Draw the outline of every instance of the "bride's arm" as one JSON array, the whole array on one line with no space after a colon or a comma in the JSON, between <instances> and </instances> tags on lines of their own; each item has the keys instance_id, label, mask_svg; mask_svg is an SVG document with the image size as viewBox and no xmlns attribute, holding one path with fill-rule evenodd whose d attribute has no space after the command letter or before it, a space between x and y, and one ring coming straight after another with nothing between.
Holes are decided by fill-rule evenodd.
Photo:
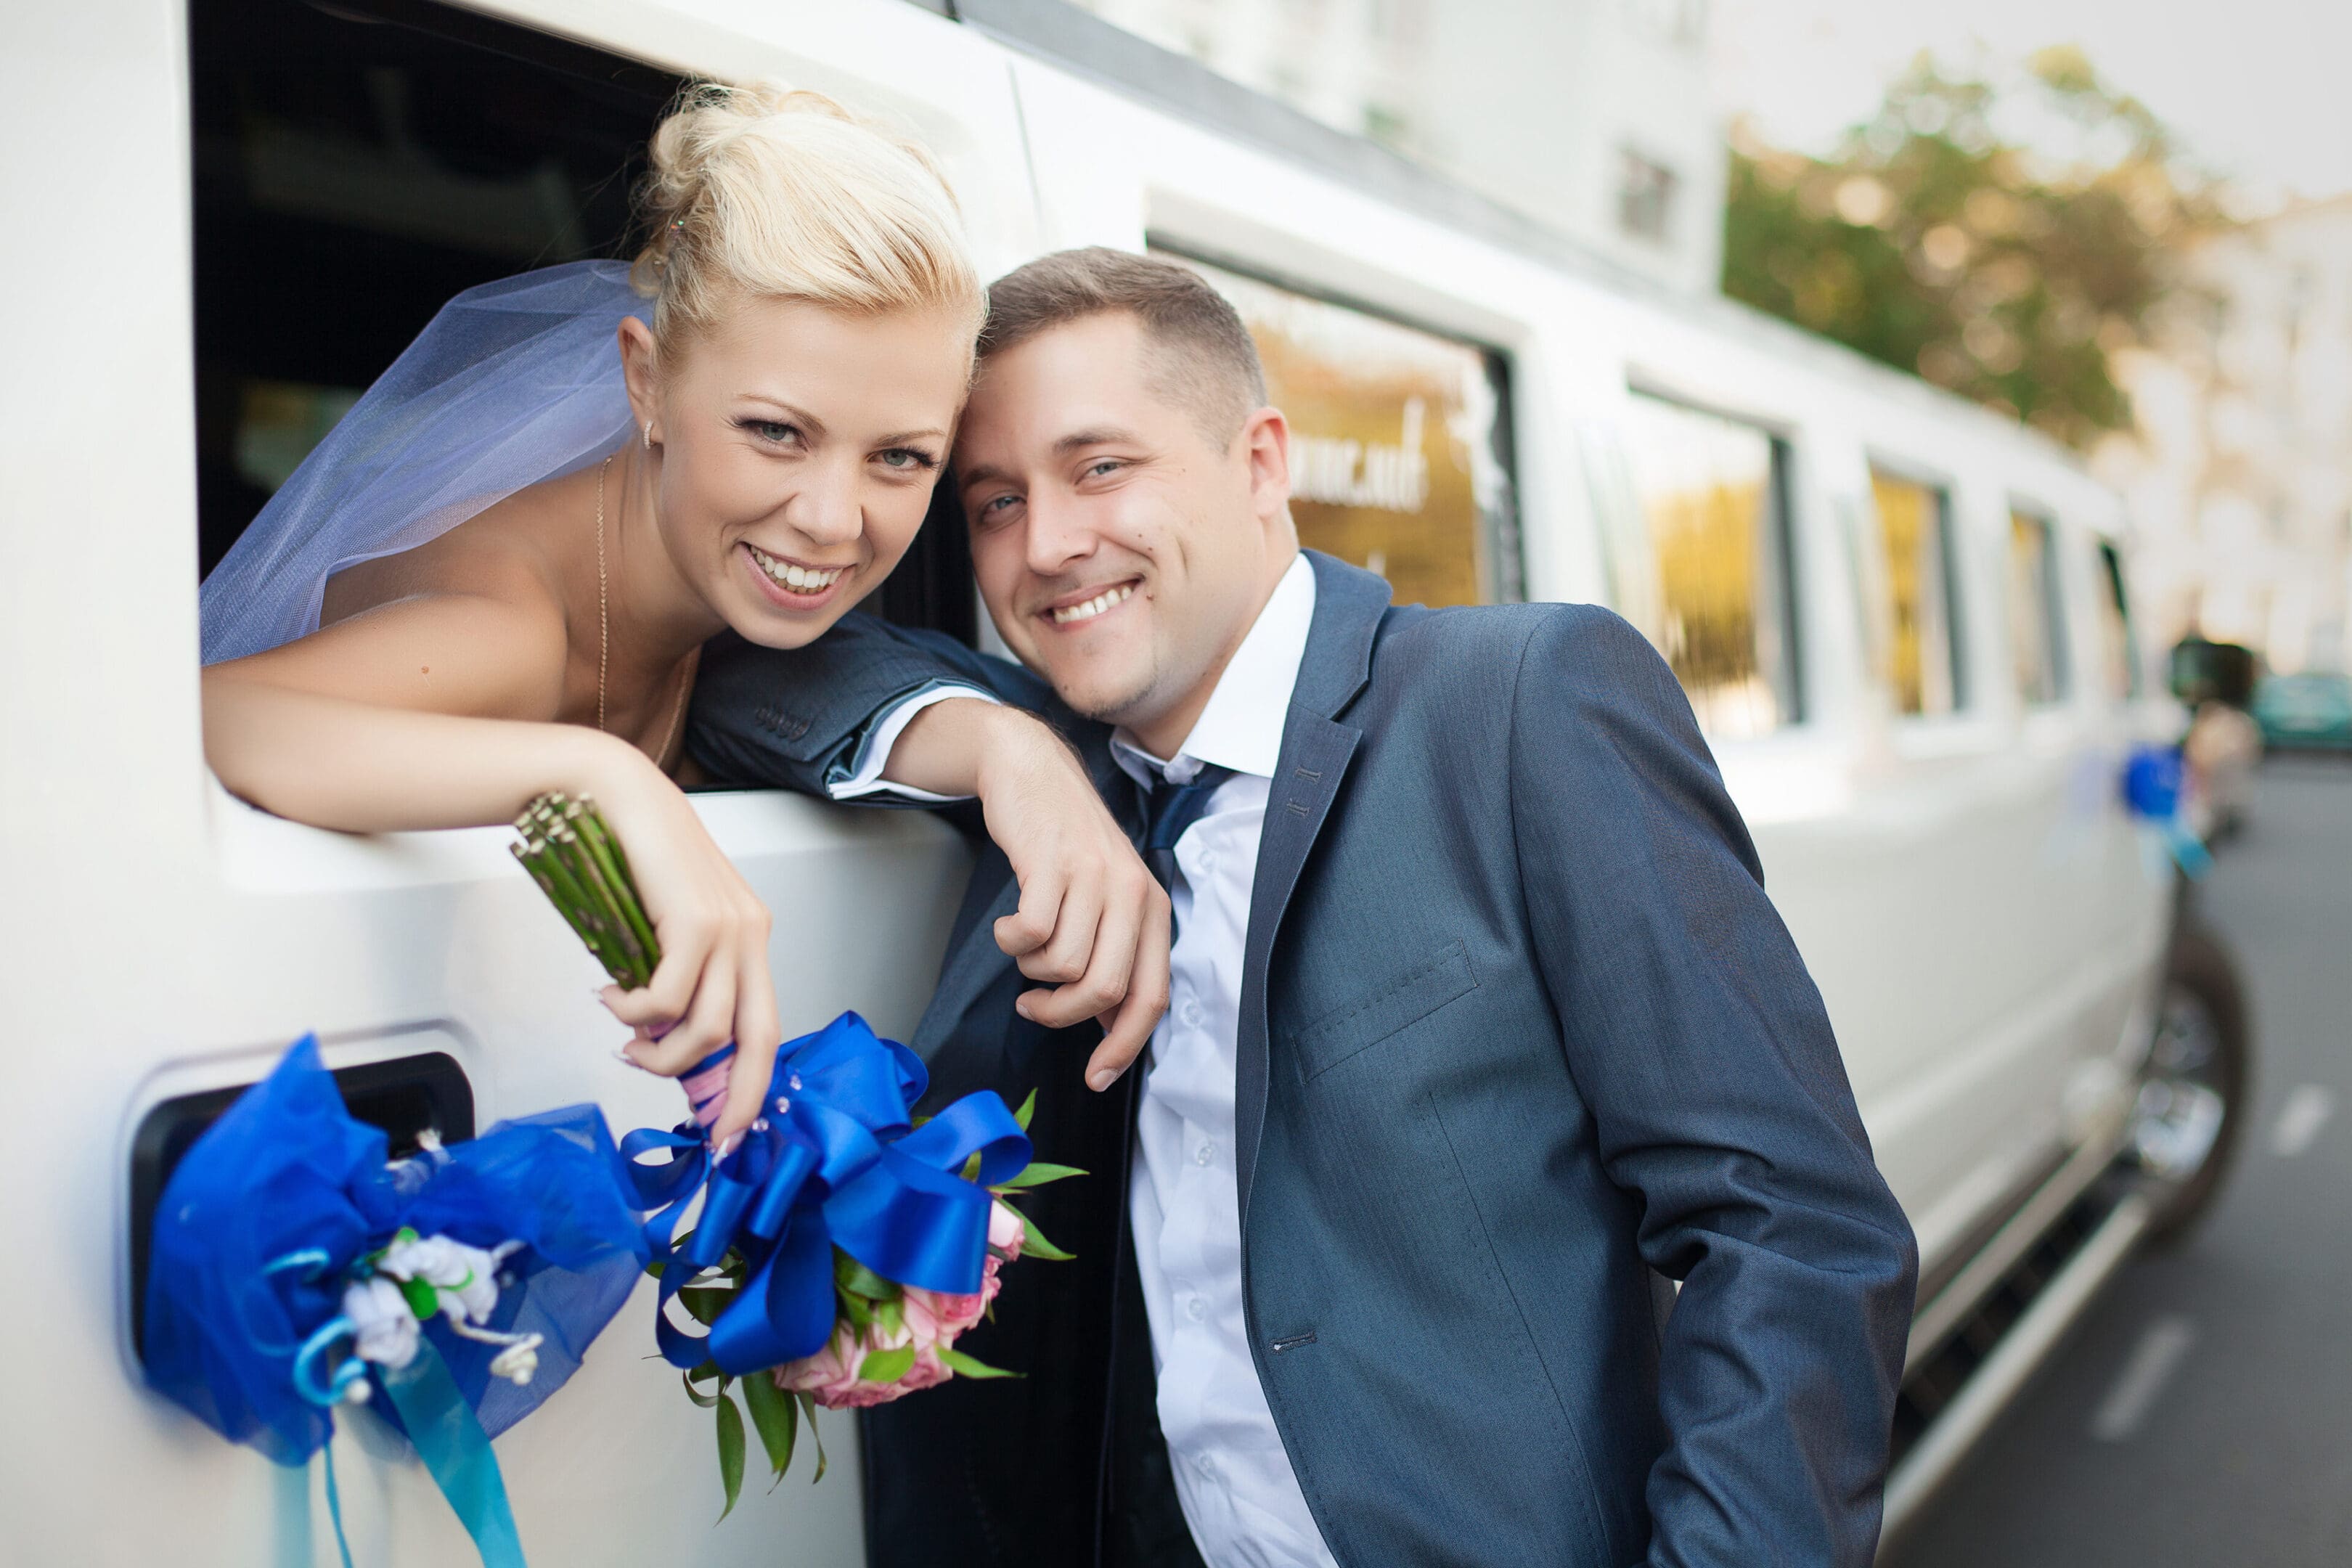
<instances>
[{"instance_id":1,"label":"bride's arm","mask_svg":"<svg viewBox=\"0 0 2352 1568\"><path fill-rule=\"evenodd\" d=\"M283 816L352 832L504 824L538 795L556 789L593 795L629 855L664 953L651 984L635 994L608 989L607 1005L641 1033L629 1050L641 1066L676 1076L731 1038L740 1047L726 1110L713 1133L722 1142L756 1118L781 1033L767 957L769 913L705 831L684 795L640 751L614 736L552 721L562 687L563 647L560 621L501 599L439 595L388 605L268 653L204 670L204 727L207 760L230 790Z\"/></svg>"}]
</instances>

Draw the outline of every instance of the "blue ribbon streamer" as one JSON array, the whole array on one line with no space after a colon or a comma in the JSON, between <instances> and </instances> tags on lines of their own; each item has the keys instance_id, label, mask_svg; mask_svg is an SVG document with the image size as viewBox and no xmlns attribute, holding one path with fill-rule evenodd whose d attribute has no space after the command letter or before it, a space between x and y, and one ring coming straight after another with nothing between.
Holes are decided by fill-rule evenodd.
<instances>
[{"instance_id":1,"label":"blue ribbon streamer","mask_svg":"<svg viewBox=\"0 0 2352 1568\"><path fill-rule=\"evenodd\" d=\"M698 1128L635 1131L621 1142L645 1210L644 1237L662 1273L655 1333L661 1354L671 1365L689 1370L708 1360L730 1375L745 1375L813 1354L831 1338L835 1319L833 1249L837 1247L886 1279L946 1294L971 1294L981 1288L992 1199L986 1188L1016 1175L1031 1160L1031 1142L996 1093L984 1091L960 1099L918 1130L910 1116L929 1083L924 1066L903 1045L878 1037L855 1012L778 1048L768 1113L725 1159L713 1163ZM731 1246L749 1265L746 1283L703 1336L673 1322L667 1304L698 1273L719 1263ZM691 1235L673 1246L676 1228L698 1192L704 1205ZM974 1154L980 1157L975 1180L961 1174ZM671 1157L649 1165L639 1158L664 1151Z\"/></svg>"},{"instance_id":2,"label":"blue ribbon streamer","mask_svg":"<svg viewBox=\"0 0 2352 1568\"><path fill-rule=\"evenodd\" d=\"M2179 817L2184 769L2179 747L2145 744L2134 747L2127 755L2123 780L2123 796L2133 814L2154 828L2182 873L2192 879L2201 879L2211 868L2210 852Z\"/></svg>"},{"instance_id":3,"label":"blue ribbon streamer","mask_svg":"<svg viewBox=\"0 0 2352 1568\"><path fill-rule=\"evenodd\" d=\"M416 1354L405 1367L396 1370L376 1368L375 1383L391 1402L427 1471L474 1542L485 1568L527 1568L502 1477L488 1436L442 1358L430 1342L420 1339Z\"/></svg>"}]
</instances>

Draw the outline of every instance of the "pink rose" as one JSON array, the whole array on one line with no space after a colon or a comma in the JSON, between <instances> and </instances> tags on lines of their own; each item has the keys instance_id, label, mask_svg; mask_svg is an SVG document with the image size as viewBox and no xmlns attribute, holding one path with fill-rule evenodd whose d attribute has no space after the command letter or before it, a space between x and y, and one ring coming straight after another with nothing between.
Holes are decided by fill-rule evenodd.
<instances>
[{"instance_id":1,"label":"pink rose","mask_svg":"<svg viewBox=\"0 0 2352 1568\"><path fill-rule=\"evenodd\" d=\"M807 1393L827 1408L861 1408L877 1405L948 1381L953 1374L939 1357L934 1343L913 1333L915 1312L908 1311L908 1326L891 1333L877 1323L860 1334L845 1320L837 1321L833 1338L817 1353L776 1369L772 1373L778 1388L789 1393ZM866 1357L877 1352L909 1348L915 1348L915 1359L906 1373L893 1382L866 1382L859 1374Z\"/></svg>"},{"instance_id":2,"label":"pink rose","mask_svg":"<svg viewBox=\"0 0 2352 1568\"><path fill-rule=\"evenodd\" d=\"M961 1295L945 1295L911 1287L906 1289L904 1307L906 1321L918 1344L949 1343L981 1321L998 1288L992 1278L984 1277L981 1291Z\"/></svg>"},{"instance_id":3,"label":"pink rose","mask_svg":"<svg viewBox=\"0 0 2352 1568\"><path fill-rule=\"evenodd\" d=\"M777 1368L773 1374L777 1386L787 1393L808 1393L819 1403L834 1409L882 1402L880 1398L855 1399L860 1386L856 1373L866 1352L850 1323L840 1320L830 1341L816 1353ZM862 1385L879 1392L881 1385Z\"/></svg>"},{"instance_id":4,"label":"pink rose","mask_svg":"<svg viewBox=\"0 0 2352 1568\"><path fill-rule=\"evenodd\" d=\"M988 1245L1004 1254L1007 1258L1017 1258L1021 1254L1025 1236L1025 1230L1021 1215L1003 1202L992 1199L988 1236ZM992 1254L989 1271L992 1275L996 1260Z\"/></svg>"}]
</instances>

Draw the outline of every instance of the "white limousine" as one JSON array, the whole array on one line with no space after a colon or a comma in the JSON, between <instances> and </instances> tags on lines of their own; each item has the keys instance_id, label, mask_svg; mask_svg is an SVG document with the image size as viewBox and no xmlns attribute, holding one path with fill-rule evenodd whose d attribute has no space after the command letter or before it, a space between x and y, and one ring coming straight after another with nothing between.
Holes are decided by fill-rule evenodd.
<instances>
[{"instance_id":1,"label":"white limousine","mask_svg":"<svg viewBox=\"0 0 2352 1568\"><path fill-rule=\"evenodd\" d=\"M1685 680L1833 1020L1879 1160L1917 1230L1925 1268L1890 1510L1898 1527L2136 1244L2185 1223L2209 1195L2234 1139L2248 1042L2226 959L2181 914L2175 878L2117 786L2130 748L2177 738L2181 722L2134 641L2126 519L2062 451L1988 414L1735 306L1650 289L1465 194L1048 0L78 0L0 9L10 241L0 576L0 950L9 953L0 1230L17 1283L0 1308L0 1558L25 1563L221 1564L331 1561L331 1539L292 1540L308 1478L228 1446L142 1385L132 1315L149 1205L201 1120L312 1029L359 1110L403 1139L590 1099L621 1129L670 1121L677 1091L617 1064L587 959L490 831L347 837L274 819L228 796L205 768L198 737L197 583L277 484L449 293L536 264L623 250L632 158L681 79L780 77L909 121L943 157L988 274L1064 246L1151 247L1202 266L1244 310L1299 435L1297 518L1308 542L1386 572L1404 600L1606 602L1649 632ZM833 1474L750 1491L722 1527L709 1423L646 1351L647 1288L547 1411L499 1443L523 1540L541 1563L841 1563L861 1560L857 1446L848 1418L827 1417ZM856 1006L890 1032L919 1016L968 862L956 835L921 814L861 813L769 793L709 793L699 808L771 903L791 1026ZM427 1566L469 1560L469 1546L419 1466L362 1415L339 1438L343 1516L361 1563ZM952 527L935 527L886 595L887 612L982 637Z\"/></svg>"}]
</instances>

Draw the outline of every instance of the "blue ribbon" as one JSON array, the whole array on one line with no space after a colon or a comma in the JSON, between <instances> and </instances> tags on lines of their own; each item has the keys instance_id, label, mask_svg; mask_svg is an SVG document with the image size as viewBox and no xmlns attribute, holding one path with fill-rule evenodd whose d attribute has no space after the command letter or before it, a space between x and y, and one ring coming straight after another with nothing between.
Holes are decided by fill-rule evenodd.
<instances>
[{"instance_id":1,"label":"blue ribbon","mask_svg":"<svg viewBox=\"0 0 2352 1568\"><path fill-rule=\"evenodd\" d=\"M2176 746L2144 744L2134 747L2127 755L2123 780L2123 796L2133 814L2154 828L2183 874L2195 880L2211 869L2211 854L2179 818L2184 770L2180 749Z\"/></svg>"},{"instance_id":2,"label":"blue ribbon","mask_svg":"<svg viewBox=\"0 0 2352 1568\"><path fill-rule=\"evenodd\" d=\"M929 1084L925 1068L902 1044L879 1038L858 1015L845 1012L824 1028L779 1047L767 1114L726 1158L714 1163L697 1127L633 1131L621 1142L647 1218L643 1236L661 1271L656 1341L666 1362L689 1371L708 1360L730 1375L745 1375L813 1354L831 1338L835 1319L833 1249L837 1247L886 1279L946 1294L971 1294L981 1289L992 1200L986 1188L1016 1175L1031 1160L1031 1142L996 1093L964 1096L918 1129L910 1114ZM672 1322L667 1304L698 1273L718 1264L732 1246L750 1266L744 1286L703 1336ZM704 1205L690 1237L673 1246L675 1229L698 1192ZM650 1165L639 1158L666 1149L671 1158ZM980 1161L974 1180L961 1173L974 1154Z\"/></svg>"},{"instance_id":3,"label":"blue ribbon","mask_svg":"<svg viewBox=\"0 0 2352 1568\"><path fill-rule=\"evenodd\" d=\"M415 1357L397 1371L377 1367L375 1382L390 1400L426 1469L477 1546L485 1568L525 1568L525 1560L500 1471L488 1438L447 1366L429 1340L420 1339Z\"/></svg>"}]
</instances>

